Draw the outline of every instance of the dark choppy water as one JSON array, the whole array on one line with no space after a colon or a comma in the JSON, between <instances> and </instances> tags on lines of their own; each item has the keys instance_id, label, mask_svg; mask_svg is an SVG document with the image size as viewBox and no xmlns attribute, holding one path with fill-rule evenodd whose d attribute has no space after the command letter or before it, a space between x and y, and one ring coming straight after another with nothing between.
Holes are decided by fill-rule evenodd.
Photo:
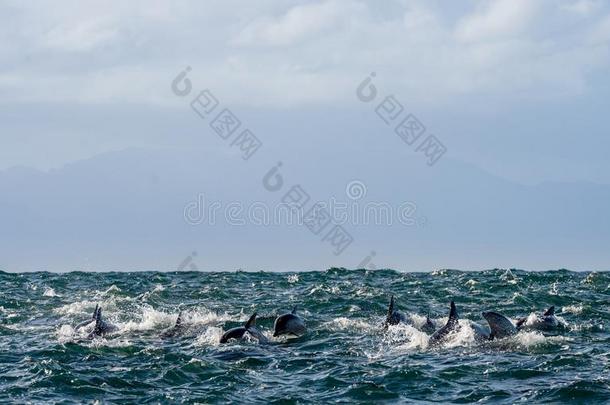
<instances>
[{"instance_id":1,"label":"dark choppy water","mask_svg":"<svg viewBox=\"0 0 610 405\"><path fill-rule=\"evenodd\" d=\"M0 402L154 402L288 402L419 402L423 400L449 402L610 402L610 273L578 273L558 271L540 273L497 270L482 272L442 271L418 274L389 271L350 271L334 269L322 272L290 273L132 273L0 274ZM474 342L471 328L465 327L440 348L429 348L427 335L408 325L393 326L386 334L380 331L390 292L396 295L398 308L411 315L416 323L429 311L440 324L446 316L449 299L455 298L461 317L485 324L480 311L493 308L514 318L556 304L558 316L568 324L567 330L548 333L522 332L513 338L481 344ZM274 340L269 346L248 342L219 345L218 340L223 328L240 325L256 309L260 315L259 326L269 337L275 315L286 310L298 303L310 329L307 337L291 340ZM116 336L88 341L71 327L90 316L96 303L102 304L107 317L121 328ZM184 336L165 340L158 336L175 321L179 306L183 307L188 328Z\"/></svg>"}]
</instances>

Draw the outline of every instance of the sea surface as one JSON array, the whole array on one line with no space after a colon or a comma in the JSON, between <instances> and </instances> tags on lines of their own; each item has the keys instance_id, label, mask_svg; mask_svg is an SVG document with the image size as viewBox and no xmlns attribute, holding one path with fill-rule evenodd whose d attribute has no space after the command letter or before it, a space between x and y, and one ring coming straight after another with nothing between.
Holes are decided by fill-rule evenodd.
<instances>
[{"instance_id":1,"label":"sea surface","mask_svg":"<svg viewBox=\"0 0 610 405\"><path fill-rule=\"evenodd\" d=\"M475 402L506 403L610 403L610 272L492 270L480 272L442 270L431 273L332 269L325 271L290 273L257 272L91 273L36 273L14 274L0 272L0 403L262 403L395 403L424 402L461 403ZM514 318L540 312L555 304L558 318L568 326L560 330L520 332L514 337L483 343L475 342L470 320L486 326L480 312L493 309ZM438 326L446 322L451 299L456 301L462 328L439 347L429 347L429 335L419 330L427 313ZM252 340L218 344L223 330L243 324L254 310L259 314L258 326L272 342L264 345ZM304 337L291 339L271 337L275 316L289 311L296 304L309 329ZM76 331L73 326L91 317L97 303L102 307L105 318L118 326L117 334L88 340L86 328ZM382 328L390 295L394 293L397 307L409 317L411 323ZM160 335L173 325L181 309L186 327L182 335L167 338Z\"/></svg>"}]
</instances>

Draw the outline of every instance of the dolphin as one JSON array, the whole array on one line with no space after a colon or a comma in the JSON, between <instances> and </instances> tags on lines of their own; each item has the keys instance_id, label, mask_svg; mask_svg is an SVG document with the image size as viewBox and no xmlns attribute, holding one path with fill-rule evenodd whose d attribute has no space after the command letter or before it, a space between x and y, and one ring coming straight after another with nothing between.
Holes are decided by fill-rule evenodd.
<instances>
[{"instance_id":1,"label":"dolphin","mask_svg":"<svg viewBox=\"0 0 610 405\"><path fill-rule=\"evenodd\" d=\"M425 324L421 326L420 330L427 333L432 333L434 332L436 328L434 323L431 319L428 313L426 317L426 322Z\"/></svg>"},{"instance_id":2,"label":"dolphin","mask_svg":"<svg viewBox=\"0 0 610 405\"><path fill-rule=\"evenodd\" d=\"M95 326L93 330L89 335L89 338L93 338L97 336L104 336L108 334L112 333L118 330L118 327L103 320L102 315L102 311L101 307L98 307L97 312L95 316Z\"/></svg>"},{"instance_id":3,"label":"dolphin","mask_svg":"<svg viewBox=\"0 0 610 405\"><path fill-rule=\"evenodd\" d=\"M507 337L512 336L518 333L518 328L514 325L512 321L505 316L496 312L488 311L481 314L487 321L490 327L489 340L499 339Z\"/></svg>"},{"instance_id":4,"label":"dolphin","mask_svg":"<svg viewBox=\"0 0 610 405\"><path fill-rule=\"evenodd\" d=\"M551 330L565 326L565 324L558 319L555 315L555 306L551 306L541 315L531 314L530 316L521 318L517 320L516 325L517 329L521 330L522 329Z\"/></svg>"},{"instance_id":5,"label":"dolphin","mask_svg":"<svg viewBox=\"0 0 610 405\"><path fill-rule=\"evenodd\" d=\"M276 337L283 335L291 335L299 337L306 333L306 327L304 321L297 313L297 306L295 306L291 312L280 316L275 320L274 327L274 332L273 336Z\"/></svg>"},{"instance_id":6,"label":"dolphin","mask_svg":"<svg viewBox=\"0 0 610 405\"><path fill-rule=\"evenodd\" d=\"M182 311L180 311L178 317L174 326L164 331L161 335L162 337L167 338L173 337L182 333L184 329L184 327L182 317Z\"/></svg>"},{"instance_id":7,"label":"dolphin","mask_svg":"<svg viewBox=\"0 0 610 405\"><path fill-rule=\"evenodd\" d=\"M435 328L433 321L430 319L429 314L426 317L426 323L420 327L416 326L409 318L399 311L395 310L395 302L394 297L392 294L389 305L387 316L382 328L387 330L390 325L396 325L400 323L408 324L421 330L425 332L432 333L434 332Z\"/></svg>"},{"instance_id":8,"label":"dolphin","mask_svg":"<svg viewBox=\"0 0 610 405\"><path fill-rule=\"evenodd\" d=\"M74 330L78 330L79 329L87 326L94 322L95 322L99 306L97 303L91 318L75 326Z\"/></svg>"},{"instance_id":9,"label":"dolphin","mask_svg":"<svg viewBox=\"0 0 610 405\"><path fill-rule=\"evenodd\" d=\"M257 313L254 313L243 326L239 327L233 328L225 332L220 339L220 343L227 343L231 339L242 339L247 332L249 334L256 339L261 343L265 343L269 340L255 327Z\"/></svg>"},{"instance_id":10,"label":"dolphin","mask_svg":"<svg viewBox=\"0 0 610 405\"><path fill-rule=\"evenodd\" d=\"M456 307L454 301L451 301L450 305L450 309L449 318L446 324L435 332L429 339L429 344L434 345L438 344L444 340L449 334L455 331L459 330L460 326L458 320L458 315Z\"/></svg>"},{"instance_id":11,"label":"dolphin","mask_svg":"<svg viewBox=\"0 0 610 405\"><path fill-rule=\"evenodd\" d=\"M387 329L391 325L396 325L402 322L405 323L407 320L405 316L400 312L394 309L395 305L394 304L394 297L392 294L390 301L387 316L382 328Z\"/></svg>"}]
</instances>

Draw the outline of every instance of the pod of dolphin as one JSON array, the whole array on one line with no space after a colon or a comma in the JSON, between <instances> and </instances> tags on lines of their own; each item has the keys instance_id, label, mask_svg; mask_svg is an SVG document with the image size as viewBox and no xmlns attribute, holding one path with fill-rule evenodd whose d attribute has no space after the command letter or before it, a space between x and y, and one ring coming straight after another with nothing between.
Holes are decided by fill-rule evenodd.
<instances>
[{"instance_id":1,"label":"pod of dolphin","mask_svg":"<svg viewBox=\"0 0 610 405\"><path fill-rule=\"evenodd\" d=\"M291 312L278 316L274 323L274 330L273 337L279 337L284 335L298 337L303 336L307 331L304 320L297 314L297 307L295 306ZM220 343L226 343L232 340L240 340L248 336L253 338L261 343L268 343L266 336L256 328L256 321L257 313L254 313L243 326L230 329L224 332L220 339ZM87 327L93 324L93 328L88 335L89 339L109 335L117 331L118 327L104 320L102 316L102 308L97 304L91 318L75 326L75 330ZM185 326L183 321L182 312L180 312L174 326L164 331L161 336L165 338L170 338L179 335L183 331Z\"/></svg>"},{"instance_id":2,"label":"pod of dolphin","mask_svg":"<svg viewBox=\"0 0 610 405\"><path fill-rule=\"evenodd\" d=\"M488 328L469 320L476 341L486 341L514 336L522 330L552 330L566 326L555 315L555 307L551 306L544 313L520 318L514 323L507 317L497 312L487 311L482 313L483 318L488 322ZM425 325L418 327L406 316L395 308L394 296L391 296L386 318L382 326L385 331L392 325L407 324L417 328L422 331L430 334L429 345L433 346L438 345L460 330L459 316L455 303L451 300L448 321L442 326L437 328L433 321L427 315ZM300 337L306 334L307 330L304 319L297 314L297 307L295 306L292 311L279 316L275 319L273 337L286 336ZM220 339L220 343L227 343L233 340L241 340L247 337L251 338L261 343L268 343L269 339L256 327L257 313L253 313L243 326L233 328L225 331ZM77 325L75 330L89 326L93 323L93 328L88 335L89 339L106 336L117 331L117 327L103 319L101 306L96 305L92 318ZM169 338L179 335L185 327L183 321L182 312L180 312L174 326L164 331L161 336L165 338Z\"/></svg>"},{"instance_id":3,"label":"pod of dolphin","mask_svg":"<svg viewBox=\"0 0 610 405\"><path fill-rule=\"evenodd\" d=\"M507 317L497 312L491 311L486 311L482 313L483 318L487 321L488 327L483 326L469 320L476 341L485 341L509 337L517 334L522 330L545 330L547 331L565 327L566 325L555 316L555 307L551 306L543 314L537 314L533 317L529 316L519 318L515 324ZM451 300L449 316L446 324L437 329L434 324L428 316L425 325L419 329L425 332L435 330L430 337L429 341L429 345L437 345L443 342L451 335L458 332L462 326L460 325L458 312L454 301ZM386 319L383 326L387 329L391 325L396 325L400 323L411 324L406 316L395 309L394 298L392 295L390 302Z\"/></svg>"}]
</instances>

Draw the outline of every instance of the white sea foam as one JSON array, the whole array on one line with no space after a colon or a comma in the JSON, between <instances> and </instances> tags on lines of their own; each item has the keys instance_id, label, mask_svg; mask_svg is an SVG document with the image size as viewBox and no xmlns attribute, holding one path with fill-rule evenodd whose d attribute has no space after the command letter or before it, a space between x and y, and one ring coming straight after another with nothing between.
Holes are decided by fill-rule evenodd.
<instances>
[{"instance_id":1,"label":"white sea foam","mask_svg":"<svg viewBox=\"0 0 610 405\"><path fill-rule=\"evenodd\" d=\"M55 291L53 288L46 287L44 292L43 295L43 296L48 297L59 297L59 296Z\"/></svg>"},{"instance_id":2,"label":"white sea foam","mask_svg":"<svg viewBox=\"0 0 610 405\"><path fill-rule=\"evenodd\" d=\"M333 294L340 294L341 292L340 288L336 286L328 287L322 284L315 286L311 289L307 295L311 295L319 291L321 291Z\"/></svg>"},{"instance_id":3,"label":"white sea foam","mask_svg":"<svg viewBox=\"0 0 610 405\"><path fill-rule=\"evenodd\" d=\"M507 269L500 277L501 280L507 283L512 284L516 284L521 280L509 269Z\"/></svg>"},{"instance_id":4,"label":"white sea foam","mask_svg":"<svg viewBox=\"0 0 610 405\"><path fill-rule=\"evenodd\" d=\"M152 290L144 292L145 293L140 294L138 298L143 301L145 301L152 295L160 292L165 291L166 288L162 285L160 284L156 284L154 288Z\"/></svg>"},{"instance_id":5,"label":"white sea foam","mask_svg":"<svg viewBox=\"0 0 610 405\"><path fill-rule=\"evenodd\" d=\"M389 326L383 338L383 343L389 346L391 350L395 350L401 352L419 350L427 348L429 343L429 336L423 332L410 325L404 324L395 325Z\"/></svg>"},{"instance_id":6,"label":"white sea foam","mask_svg":"<svg viewBox=\"0 0 610 405\"><path fill-rule=\"evenodd\" d=\"M589 284L593 283L594 279L597 277L597 273L593 272L592 272L588 274L586 278L581 281L581 283L585 284Z\"/></svg>"},{"instance_id":7,"label":"white sea foam","mask_svg":"<svg viewBox=\"0 0 610 405\"><path fill-rule=\"evenodd\" d=\"M114 284L113 283L108 289L101 293L104 295L107 295L113 293L120 292L122 291L119 287Z\"/></svg>"},{"instance_id":8,"label":"white sea foam","mask_svg":"<svg viewBox=\"0 0 610 405\"><path fill-rule=\"evenodd\" d=\"M194 346L218 346L223 333L223 329L219 327L215 327L211 326L213 327L208 327L203 330L197 337L194 342Z\"/></svg>"},{"instance_id":9,"label":"white sea foam","mask_svg":"<svg viewBox=\"0 0 610 405\"><path fill-rule=\"evenodd\" d=\"M378 329L381 325L381 321L378 325L373 325L365 320L357 319L349 319L345 317L339 317L323 324L323 327L331 331L355 330L360 331L369 331L373 329Z\"/></svg>"},{"instance_id":10,"label":"white sea foam","mask_svg":"<svg viewBox=\"0 0 610 405\"><path fill-rule=\"evenodd\" d=\"M366 288L358 288L355 292L356 296L363 297L372 297L377 296L377 293L376 292Z\"/></svg>"},{"instance_id":11,"label":"white sea foam","mask_svg":"<svg viewBox=\"0 0 610 405\"><path fill-rule=\"evenodd\" d=\"M68 304L62 306L58 308L54 309L54 312L61 315L78 314L86 314L84 313L92 314L95 307L97 303L93 301L84 300L82 301L78 301Z\"/></svg>"},{"instance_id":12,"label":"white sea foam","mask_svg":"<svg viewBox=\"0 0 610 405\"><path fill-rule=\"evenodd\" d=\"M584 308L583 304L579 304L577 305L571 305L562 307L562 313L569 313L577 315L582 313Z\"/></svg>"},{"instance_id":13,"label":"white sea foam","mask_svg":"<svg viewBox=\"0 0 610 405\"><path fill-rule=\"evenodd\" d=\"M131 340L114 337L96 337L87 344L89 347L98 348L104 347L117 348L129 347L132 346Z\"/></svg>"},{"instance_id":14,"label":"white sea foam","mask_svg":"<svg viewBox=\"0 0 610 405\"><path fill-rule=\"evenodd\" d=\"M427 321L427 316L422 315L414 313L409 313L408 316L410 320L414 327L418 328L416 329L421 329L426 325ZM435 321L435 320L431 319L433 323L435 326L441 324ZM444 318L446 323L447 318ZM441 321L438 322L442 322L442 319Z\"/></svg>"},{"instance_id":15,"label":"white sea foam","mask_svg":"<svg viewBox=\"0 0 610 405\"><path fill-rule=\"evenodd\" d=\"M565 341L568 341L568 338L561 336L546 336L540 332L534 331L529 332L521 332L511 338L519 347L527 349L546 344L558 344Z\"/></svg>"},{"instance_id":16,"label":"white sea foam","mask_svg":"<svg viewBox=\"0 0 610 405\"><path fill-rule=\"evenodd\" d=\"M176 315L156 310L149 307L145 307L142 312L141 319L134 321L129 321L122 324L117 322L120 332L148 331L151 330L167 328L173 326L176 321Z\"/></svg>"},{"instance_id":17,"label":"white sea foam","mask_svg":"<svg viewBox=\"0 0 610 405\"><path fill-rule=\"evenodd\" d=\"M74 340L75 336L75 331L73 327L69 325L62 325L56 332L58 339L59 342L63 344L64 343L70 342Z\"/></svg>"},{"instance_id":18,"label":"white sea foam","mask_svg":"<svg viewBox=\"0 0 610 405\"><path fill-rule=\"evenodd\" d=\"M93 330L93 322L91 324L77 330L75 330L73 326L69 325L61 325L56 331L57 338L60 343L65 343L82 340L86 339Z\"/></svg>"},{"instance_id":19,"label":"white sea foam","mask_svg":"<svg viewBox=\"0 0 610 405\"><path fill-rule=\"evenodd\" d=\"M440 346L442 349L449 348L471 346L476 343L475 336L475 332L471 325L471 321L466 319L462 319L458 320L460 328L453 332L449 333Z\"/></svg>"}]
</instances>

